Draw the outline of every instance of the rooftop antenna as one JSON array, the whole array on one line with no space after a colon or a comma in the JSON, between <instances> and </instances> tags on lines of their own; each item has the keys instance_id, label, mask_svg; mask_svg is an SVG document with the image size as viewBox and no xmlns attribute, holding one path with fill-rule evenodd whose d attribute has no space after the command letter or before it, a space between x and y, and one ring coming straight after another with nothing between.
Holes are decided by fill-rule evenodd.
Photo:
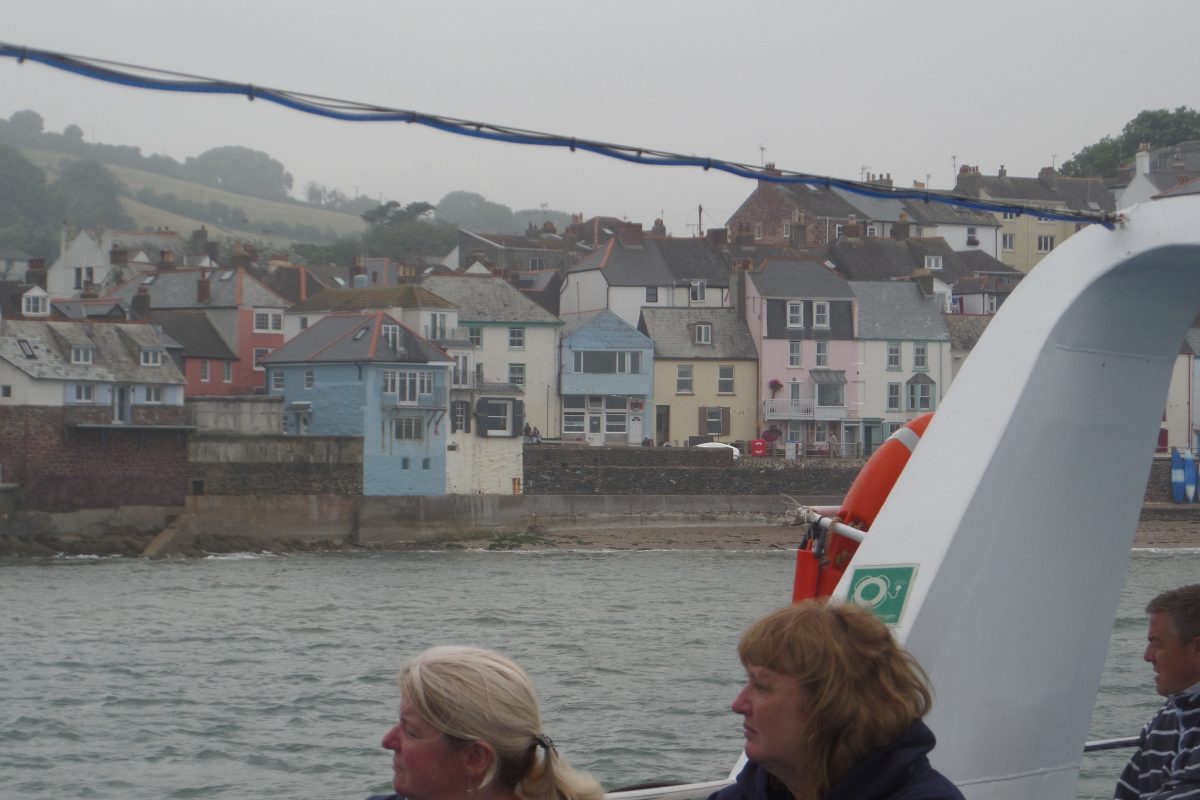
<instances>
[{"instance_id":1,"label":"rooftop antenna","mask_svg":"<svg viewBox=\"0 0 1200 800\"><path fill-rule=\"evenodd\" d=\"M1057 157L1057 153L1053 154L1052 153L1051 169L1054 169Z\"/></svg>"},{"instance_id":2,"label":"rooftop antenna","mask_svg":"<svg viewBox=\"0 0 1200 800\"><path fill-rule=\"evenodd\" d=\"M864 182L868 173L867 172L870 168L869 166L863 165L860 168L860 182Z\"/></svg>"},{"instance_id":3,"label":"rooftop antenna","mask_svg":"<svg viewBox=\"0 0 1200 800\"><path fill-rule=\"evenodd\" d=\"M697 237L703 236L703 226L702 221L703 213L703 209L702 205L698 205L698 214L697 233Z\"/></svg>"},{"instance_id":4,"label":"rooftop antenna","mask_svg":"<svg viewBox=\"0 0 1200 800\"><path fill-rule=\"evenodd\" d=\"M760 154L760 166L765 166L765 146L759 144Z\"/></svg>"}]
</instances>

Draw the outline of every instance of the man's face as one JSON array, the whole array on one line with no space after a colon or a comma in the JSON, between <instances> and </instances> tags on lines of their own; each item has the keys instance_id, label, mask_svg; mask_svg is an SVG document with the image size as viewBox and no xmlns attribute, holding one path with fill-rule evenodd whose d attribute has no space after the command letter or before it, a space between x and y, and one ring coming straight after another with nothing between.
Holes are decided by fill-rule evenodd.
<instances>
[{"instance_id":1,"label":"man's face","mask_svg":"<svg viewBox=\"0 0 1200 800\"><path fill-rule=\"evenodd\" d=\"M1200 636L1184 643L1176 634L1174 625L1166 612L1153 612L1149 619L1148 643L1144 653L1144 660L1154 665L1156 688L1159 694L1165 696L1179 692L1200 681Z\"/></svg>"}]
</instances>

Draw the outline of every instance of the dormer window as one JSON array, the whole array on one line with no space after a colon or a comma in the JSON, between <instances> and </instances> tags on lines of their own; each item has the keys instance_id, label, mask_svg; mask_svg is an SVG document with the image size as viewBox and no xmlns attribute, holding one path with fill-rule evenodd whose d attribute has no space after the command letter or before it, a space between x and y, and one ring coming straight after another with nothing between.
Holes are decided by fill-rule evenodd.
<instances>
[{"instance_id":1,"label":"dormer window","mask_svg":"<svg viewBox=\"0 0 1200 800\"><path fill-rule=\"evenodd\" d=\"M400 327L396 325L384 324L381 327L383 337L395 351L398 347L398 343L400 334ZM444 326L442 332L444 336ZM434 338L437 338L436 333Z\"/></svg>"},{"instance_id":2,"label":"dormer window","mask_svg":"<svg viewBox=\"0 0 1200 800\"><path fill-rule=\"evenodd\" d=\"M803 303L799 301L789 301L787 304L787 327L792 328L804 328Z\"/></svg>"},{"instance_id":3,"label":"dormer window","mask_svg":"<svg viewBox=\"0 0 1200 800\"><path fill-rule=\"evenodd\" d=\"M47 316L49 313L49 296L41 292L37 293L27 293L23 298L23 314L27 316Z\"/></svg>"},{"instance_id":4,"label":"dormer window","mask_svg":"<svg viewBox=\"0 0 1200 800\"><path fill-rule=\"evenodd\" d=\"M73 345L71 351L71 364L92 364L94 359L94 348L87 345Z\"/></svg>"},{"instance_id":5,"label":"dormer window","mask_svg":"<svg viewBox=\"0 0 1200 800\"><path fill-rule=\"evenodd\" d=\"M162 351L159 349L153 349L147 348L141 350L141 357L140 362L142 367L156 367L161 366L162 360Z\"/></svg>"},{"instance_id":6,"label":"dormer window","mask_svg":"<svg viewBox=\"0 0 1200 800\"><path fill-rule=\"evenodd\" d=\"M698 323L695 327L695 344L712 344L712 327L710 323Z\"/></svg>"},{"instance_id":7,"label":"dormer window","mask_svg":"<svg viewBox=\"0 0 1200 800\"><path fill-rule=\"evenodd\" d=\"M706 295L706 282L702 280L697 280L695 281L691 281L690 290L690 298L692 302L704 302Z\"/></svg>"},{"instance_id":8,"label":"dormer window","mask_svg":"<svg viewBox=\"0 0 1200 800\"><path fill-rule=\"evenodd\" d=\"M926 255L924 258L924 265L926 269L933 271L941 270L943 266L943 260L941 255Z\"/></svg>"},{"instance_id":9,"label":"dormer window","mask_svg":"<svg viewBox=\"0 0 1200 800\"><path fill-rule=\"evenodd\" d=\"M813 304L813 324L814 328L827 329L830 327L829 316L829 303L826 301L815 301Z\"/></svg>"}]
</instances>

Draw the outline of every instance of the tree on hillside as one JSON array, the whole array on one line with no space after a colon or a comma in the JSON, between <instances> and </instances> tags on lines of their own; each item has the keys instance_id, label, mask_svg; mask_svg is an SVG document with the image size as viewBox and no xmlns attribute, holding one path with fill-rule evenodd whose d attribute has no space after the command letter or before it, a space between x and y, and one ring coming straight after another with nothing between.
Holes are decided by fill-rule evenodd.
<instances>
[{"instance_id":1,"label":"tree on hillside","mask_svg":"<svg viewBox=\"0 0 1200 800\"><path fill-rule=\"evenodd\" d=\"M373 227L410 222L418 219L434 209L433 205L423 201L413 202L404 207L398 201L389 201L362 214L363 220Z\"/></svg>"},{"instance_id":2,"label":"tree on hillside","mask_svg":"<svg viewBox=\"0 0 1200 800\"><path fill-rule=\"evenodd\" d=\"M191 179L227 191L271 200L287 200L293 184L293 178L280 163L265 153L240 146L225 146L208 150L196 157L187 159L184 166Z\"/></svg>"},{"instance_id":3,"label":"tree on hillside","mask_svg":"<svg viewBox=\"0 0 1200 800\"><path fill-rule=\"evenodd\" d=\"M1151 150L1194 140L1200 140L1200 113L1182 105L1173 111L1162 109L1142 111L1132 120L1127 123L1117 137L1103 137L1100 141L1085 147L1062 165L1060 173L1069 177L1115 177L1120 165L1132 158L1142 143L1148 144Z\"/></svg>"},{"instance_id":4,"label":"tree on hillside","mask_svg":"<svg viewBox=\"0 0 1200 800\"><path fill-rule=\"evenodd\" d=\"M54 194L46 183L43 171L10 146L0 144L0 246L21 250L35 256L53 256L57 247L57 228L59 221Z\"/></svg>"},{"instance_id":5,"label":"tree on hillside","mask_svg":"<svg viewBox=\"0 0 1200 800\"><path fill-rule=\"evenodd\" d=\"M118 196L124 193L124 187L103 165L94 161L74 161L65 163L54 186L62 215L74 226L104 226L122 228L132 227L133 223L120 204Z\"/></svg>"},{"instance_id":6,"label":"tree on hillside","mask_svg":"<svg viewBox=\"0 0 1200 800\"><path fill-rule=\"evenodd\" d=\"M525 230L526 224L522 221L515 220L511 209L507 206L489 201L479 194L463 191L456 191L448 194L437 204L436 213L438 219L468 230L503 233L519 233Z\"/></svg>"},{"instance_id":7,"label":"tree on hillside","mask_svg":"<svg viewBox=\"0 0 1200 800\"><path fill-rule=\"evenodd\" d=\"M34 111L26 109L14 113L10 116L9 121L17 131L29 136L35 136L42 133L44 129L44 120L41 115Z\"/></svg>"}]
</instances>

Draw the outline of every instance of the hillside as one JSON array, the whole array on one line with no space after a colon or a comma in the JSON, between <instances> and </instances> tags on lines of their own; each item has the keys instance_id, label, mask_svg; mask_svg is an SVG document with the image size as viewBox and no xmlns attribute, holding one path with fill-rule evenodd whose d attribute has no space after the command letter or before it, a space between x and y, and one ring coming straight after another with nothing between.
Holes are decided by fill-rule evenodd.
<instances>
[{"instance_id":1,"label":"hillside","mask_svg":"<svg viewBox=\"0 0 1200 800\"><path fill-rule=\"evenodd\" d=\"M185 234L203 224L213 233L220 237L268 240L281 245L296 241L298 237L280 234L281 225L291 227L308 226L321 233L321 238L333 238L362 232L366 224L358 216L301 205L254 198L137 169L106 164L106 168L125 186L131 196L121 198L122 205L134 221L137 228L167 227ZM180 201L204 205L215 203L243 212L247 221L237 226L222 226L138 201L138 193L147 189L159 196L171 194ZM61 162L73 158L66 154L19 147L24 156L47 172L48 180L56 177ZM302 237L311 242L314 237Z\"/></svg>"}]
</instances>

